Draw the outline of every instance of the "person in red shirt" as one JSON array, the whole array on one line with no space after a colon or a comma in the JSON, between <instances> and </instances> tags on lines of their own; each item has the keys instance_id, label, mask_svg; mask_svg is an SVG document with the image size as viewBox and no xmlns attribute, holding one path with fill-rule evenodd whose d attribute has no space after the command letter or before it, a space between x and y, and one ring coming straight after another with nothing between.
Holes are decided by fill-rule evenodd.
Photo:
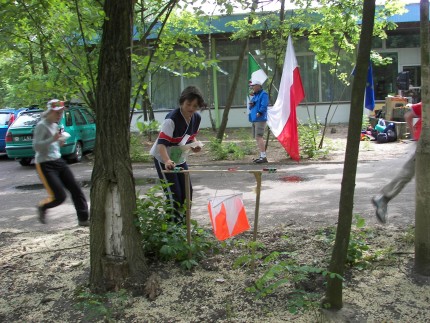
<instances>
[{"instance_id":1,"label":"person in red shirt","mask_svg":"<svg viewBox=\"0 0 430 323\"><path fill-rule=\"evenodd\" d=\"M393 179L380 190L380 194L372 198L372 203L376 209L376 217L379 222L384 224L387 220L387 210L388 202L400 193L406 184L411 181L415 174L415 150L413 152L394 179ZM413 137L413 140L418 140L421 133L421 123L422 103L420 103L409 105L410 109L404 116L406 122ZM418 122L413 126L413 118L419 118Z\"/></svg>"},{"instance_id":2,"label":"person in red shirt","mask_svg":"<svg viewBox=\"0 0 430 323\"><path fill-rule=\"evenodd\" d=\"M422 123L421 125L422 106L422 102L421 102L415 104L407 105L410 109L412 109L405 113L404 118L412 135L414 140L418 140L420 136ZM414 126L413 122L414 117L415 118L420 118Z\"/></svg>"}]
</instances>

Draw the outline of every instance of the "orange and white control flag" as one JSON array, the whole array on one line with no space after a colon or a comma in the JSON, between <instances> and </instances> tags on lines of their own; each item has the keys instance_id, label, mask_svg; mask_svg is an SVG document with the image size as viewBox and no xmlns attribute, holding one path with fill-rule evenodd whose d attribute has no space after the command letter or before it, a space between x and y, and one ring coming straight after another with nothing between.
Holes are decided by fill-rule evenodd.
<instances>
[{"instance_id":1,"label":"orange and white control flag","mask_svg":"<svg viewBox=\"0 0 430 323\"><path fill-rule=\"evenodd\" d=\"M242 198L242 194L216 197L210 200L208 204L208 208L214 234L221 241L241 233L249 229L250 228Z\"/></svg>"}]
</instances>

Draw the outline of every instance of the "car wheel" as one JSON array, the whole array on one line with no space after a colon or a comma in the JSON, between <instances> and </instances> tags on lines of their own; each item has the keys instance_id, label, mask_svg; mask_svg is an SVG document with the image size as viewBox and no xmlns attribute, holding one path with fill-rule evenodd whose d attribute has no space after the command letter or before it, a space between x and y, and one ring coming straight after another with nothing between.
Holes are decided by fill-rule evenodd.
<instances>
[{"instance_id":1,"label":"car wheel","mask_svg":"<svg viewBox=\"0 0 430 323\"><path fill-rule=\"evenodd\" d=\"M29 166L31 164L32 158L21 158L19 161L19 163L23 166Z\"/></svg>"},{"instance_id":2,"label":"car wheel","mask_svg":"<svg viewBox=\"0 0 430 323\"><path fill-rule=\"evenodd\" d=\"M74 162L80 162L82 159L83 154L83 150L81 142L77 141L79 142L76 142L76 146L75 151L72 155L71 161L72 160Z\"/></svg>"}]
</instances>

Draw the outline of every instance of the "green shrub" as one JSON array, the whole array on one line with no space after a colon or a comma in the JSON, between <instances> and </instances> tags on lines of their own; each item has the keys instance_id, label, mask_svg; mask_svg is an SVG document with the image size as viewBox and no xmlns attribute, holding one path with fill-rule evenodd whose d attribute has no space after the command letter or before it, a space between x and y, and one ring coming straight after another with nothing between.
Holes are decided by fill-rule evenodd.
<instances>
[{"instance_id":1,"label":"green shrub","mask_svg":"<svg viewBox=\"0 0 430 323\"><path fill-rule=\"evenodd\" d=\"M141 134L132 133L130 139L130 157L132 162L150 162L152 159L152 157L146 149L142 142L142 138L143 139Z\"/></svg>"},{"instance_id":2,"label":"green shrub","mask_svg":"<svg viewBox=\"0 0 430 323\"><path fill-rule=\"evenodd\" d=\"M347 257L346 262L348 266L359 269L363 269L367 267L371 261L373 261L379 256L380 252L370 252L369 245L367 241L370 237L373 237L373 231L369 229L365 228L365 219L357 214L354 216L353 227L351 231L347 253ZM333 245L335 241L336 232L334 227L325 230L323 234L327 243Z\"/></svg>"},{"instance_id":3,"label":"green shrub","mask_svg":"<svg viewBox=\"0 0 430 323\"><path fill-rule=\"evenodd\" d=\"M167 261L172 260L180 262L182 267L189 269L198 264L199 260L205 257L207 253L217 251L217 247L212 235L199 226L196 221L191 220L191 245L187 241L187 229L185 224L180 224L173 221L174 213L174 209L166 199L163 189L169 186L169 184L162 183L149 189L143 197L137 199L137 225L142 235L143 248L147 256ZM181 212L185 214L185 208Z\"/></svg>"},{"instance_id":4,"label":"green shrub","mask_svg":"<svg viewBox=\"0 0 430 323\"><path fill-rule=\"evenodd\" d=\"M157 134L160 130L160 126L159 122L155 120L147 121L139 121L142 119L142 115L137 118L137 120L136 125L139 130L141 134L148 137L148 140L152 141L152 136Z\"/></svg>"},{"instance_id":5,"label":"green shrub","mask_svg":"<svg viewBox=\"0 0 430 323\"><path fill-rule=\"evenodd\" d=\"M255 144L249 139L240 140L233 142L232 141L228 142L222 142L215 138L211 138L208 147L211 157L215 160L235 160L242 159L245 155L249 155L253 153L254 148Z\"/></svg>"},{"instance_id":6,"label":"green shrub","mask_svg":"<svg viewBox=\"0 0 430 323\"><path fill-rule=\"evenodd\" d=\"M343 279L340 275L326 271L324 269L312 266L298 264L294 257L294 253L274 251L267 256L262 257L262 253L259 252L254 255L251 253L247 255L242 255L235 265L250 263L254 259L261 259L260 266L267 268L262 275L256 280L252 286L247 288L246 290L255 294L259 298L265 297L271 294L282 286L287 285L293 288L289 294L286 304L290 312L295 314L300 311L318 308L321 296L321 289L318 285L322 285L326 276L333 278ZM310 281L313 286L312 290L305 290ZM318 276L321 278L318 282Z\"/></svg>"},{"instance_id":7,"label":"green shrub","mask_svg":"<svg viewBox=\"0 0 430 323\"><path fill-rule=\"evenodd\" d=\"M329 146L327 145L321 149L318 148L319 143L321 136L320 131L321 133L321 124L319 123L309 122L309 125L298 124L299 142L299 146L301 155L311 159L318 159L327 157L329 153Z\"/></svg>"},{"instance_id":8,"label":"green shrub","mask_svg":"<svg viewBox=\"0 0 430 323\"><path fill-rule=\"evenodd\" d=\"M228 151L225 146L220 140L216 138L211 138L208 146L211 157L215 160L223 160L227 159L228 153Z\"/></svg>"}]
</instances>

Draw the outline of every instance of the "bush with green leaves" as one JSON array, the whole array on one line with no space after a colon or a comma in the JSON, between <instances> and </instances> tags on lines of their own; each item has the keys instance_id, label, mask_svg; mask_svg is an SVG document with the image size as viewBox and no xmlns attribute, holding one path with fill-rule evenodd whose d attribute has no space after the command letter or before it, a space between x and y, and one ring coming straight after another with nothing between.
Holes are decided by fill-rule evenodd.
<instances>
[{"instance_id":1,"label":"bush with green leaves","mask_svg":"<svg viewBox=\"0 0 430 323\"><path fill-rule=\"evenodd\" d=\"M218 246L210 233L199 226L196 221L191 220L191 245L187 241L187 229L185 224L177 223L174 220L175 209L166 199L164 191L170 184L165 183L161 183L150 188L143 197L137 199L137 208L136 212L137 220L137 225L142 235L142 240L144 251L147 256L166 261L173 260L180 262L183 268L189 269L197 265L199 260L204 258L208 254L218 250ZM185 214L186 211L184 207L180 213Z\"/></svg>"},{"instance_id":2,"label":"bush with green leaves","mask_svg":"<svg viewBox=\"0 0 430 323\"><path fill-rule=\"evenodd\" d=\"M314 286L310 289L306 287L311 281L313 285L318 285L318 275L322 286L325 277L343 279L340 275L333 273L321 268L305 265L300 265L295 259L296 253L274 251L264 258L261 252L254 253L253 250L247 254L243 254L235 263L236 267L246 264L250 264L257 259L260 261L260 267L267 268L262 276L257 279L252 286L245 289L250 292L255 293L257 297L261 298L273 293L279 288L286 285L293 289L289 294L287 305L291 313L298 313L299 311L313 309L318 307L322 291ZM248 244L251 249L256 248L252 244ZM258 248L263 248L260 243Z\"/></svg>"},{"instance_id":3,"label":"bush with green leaves","mask_svg":"<svg viewBox=\"0 0 430 323\"><path fill-rule=\"evenodd\" d=\"M253 153L254 148L255 144L249 140L243 140L226 142L226 141L222 142L216 138L211 138L209 144L209 152L214 160L235 160L242 159L245 155L249 155Z\"/></svg>"},{"instance_id":4,"label":"bush with green leaves","mask_svg":"<svg viewBox=\"0 0 430 323\"><path fill-rule=\"evenodd\" d=\"M327 157L330 148L327 144L326 146L320 149L318 147L321 136L320 131L321 133L321 124L316 122L309 122L307 125L301 124L298 125L299 140L299 146L301 155L305 156L311 159L317 159Z\"/></svg>"},{"instance_id":5,"label":"bush with green leaves","mask_svg":"<svg viewBox=\"0 0 430 323\"><path fill-rule=\"evenodd\" d=\"M346 264L349 266L360 270L368 267L371 262L377 260L383 253L387 253L383 250L375 251L371 252L368 241L368 239L374 237L374 231L365 227L365 219L357 214L354 217L353 225L354 225L351 231L347 254ZM332 227L322 232L323 239L329 244L332 245L334 244L336 232L334 227Z\"/></svg>"},{"instance_id":6,"label":"bush with green leaves","mask_svg":"<svg viewBox=\"0 0 430 323\"><path fill-rule=\"evenodd\" d=\"M152 159L152 157L142 143L142 137L140 134L132 133L130 139L130 157L132 162L150 162Z\"/></svg>"},{"instance_id":7,"label":"bush with green leaves","mask_svg":"<svg viewBox=\"0 0 430 323\"><path fill-rule=\"evenodd\" d=\"M150 141L152 140L152 135L158 134L160 130L160 124L157 120L145 121L141 121L142 117L142 115L137 118L137 120L136 125L142 135L147 136Z\"/></svg>"}]
</instances>

